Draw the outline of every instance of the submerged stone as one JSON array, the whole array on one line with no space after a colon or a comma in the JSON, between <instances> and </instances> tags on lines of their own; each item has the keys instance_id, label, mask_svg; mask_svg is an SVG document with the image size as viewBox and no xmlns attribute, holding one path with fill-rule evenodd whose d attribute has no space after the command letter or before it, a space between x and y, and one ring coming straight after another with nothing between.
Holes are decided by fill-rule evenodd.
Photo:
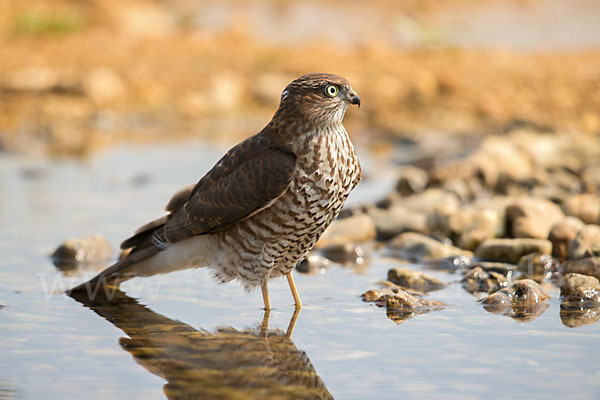
<instances>
[{"instance_id":1,"label":"submerged stone","mask_svg":"<svg viewBox=\"0 0 600 400\"><path fill-rule=\"evenodd\" d=\"M320 249L320 253L327 258L340 264L364 264L366 255L365 246L361 246L353 243L347 243L343 244L336 244L327 246Z\"/></svg>"},{"instance_id":2,"label":"submerged stone","mask_svg":"<svg viewBox=\"0 0 600 400\"><path fill-rule=\"evenodd\" d=\"M587 308L595 308L600 307L600 283L598 279L594 277L575 273L571 273L564 276L564 283L561 289L562 302L561 303L561 308L568 310L577 310Z\"/></svg>"},{"instance_id":3,"label":"submerged stone","mask_svg":"<svg viewBox=\"0 0 600 400\"><path fill-rule=\"evenodd\" d=\"M370 290L362 294L363 301L375 303L378 307L386 307L386 316L398 324L400 324L413 317L433 311L445 308L446 304L440 301L430 300L426 299L420 295L397 288L391 288L387 287L380 290Z\"/></svg>"},{"instance_id":4,"label":"submerged stone","mask_svg":"<svg viewBox=\"0 0 600 400\"><path fill-rule=\"evenodd\" d=\"M415 262L426 260L432 260L454 256L471 256L472 253L450 245L447 245L429 237L424 235L412 232L407 232L397 236L391 240L388 246L391 251L395 256Z\"/></svg>"},{"instance_id":5,"label":"submerged stone","mask_svg":"<svg viewBox=\"0 0 600 400\"><path fill-rule=\"evenodd\" d=\"M477 267L467 270L461 282L464 289L471 293L475 293L484 292L488 293L496 291L508 285L508 279L503 274L493 271L486 271L478 265Z\"/></svg>"},{"instance_id":6,"label":"submerged stone","mask_svg":"<svg viewBox=\"0 0 600 400\"><path fill-rule=\"evenodd\" d=\"M529 321L535 319L547 309L548 306L547 301L550 297L538 283L530 279L524 279L515 282L511 285L496 292L485 298L481 301L485 309L491 313L502 314L506 315L521 321Z\"/></svg>"},{"instance_id":7,"label":"submerged stone","mask_svg":"<svg viewBox=\"0 0 600 400\"><path fill-rule=\"evenodd\" d=\"M548 272L556 272L558 269L558 265L555 260L551 256L547 254L537 253L532 253L521 257L517 265L517 271L525 273L531 276L536 275L545 274Z\"/></svg>"},{"instance_id":8,"label":"submerged stone","mask_svg":"<svg viewBox=\"0 0 600 400\"><path fill-rule=\"evenodd\" d=\"M112 247L106 239L100 235L93 235L93 236L82 238L71 238L62 243L50 256L54 265L59 269L65 272L76 270L82 266L95 265L102 265L110 261L113 251Z\"/></svg>"},{"instance_id":9,"label":"submerged stone","mask_svg":"<svg viewBox=\"0 0 600 400\"><path fill-rule=\"evenodd\" d=\"M552 244L550 241L542 239L521 238L515 239L491 239L487 240L480 245L475 252L476 257L483 260L498 261L516 264L522 256L533 253L551 254Z\"/></svg>"},{"instance_id":10,"label":"submerged stone","mask_svg":"<svg viewBox=\"0 0 600 400\"><path fill-rule=\"evenodd\" d=\"M322 256L315 254L308 254L296 267L296 271L303 273L312 274L321 273L325 271L331 264L330 260Z\"/></svg>"},{"instance_id":11,"label":"submerged stone","mask_svg":"<svg viewBox=\"0 0 600 400\"><path fill-rule=\"evenodd\" d=\"M442 281L432 276L420 272L402 268L395 268L388 271L388 280L403 287L417 290L422 292L426 292L434 290L438 290L446 286Z\"/></svg>"},{"instance_id":12,"label":"submerged stone","mask_svg":"<svg viewBox=\"0 0 600 400\"><path fill-rule=\"evenodd\" d=\"M572 273L576 273L586 275L593 276L600 279L600 256L596 256L592 257L589 257L576 260L570 260L566 262L562 265L562 272L565 274Z\"/></svg>"}]
</instances>

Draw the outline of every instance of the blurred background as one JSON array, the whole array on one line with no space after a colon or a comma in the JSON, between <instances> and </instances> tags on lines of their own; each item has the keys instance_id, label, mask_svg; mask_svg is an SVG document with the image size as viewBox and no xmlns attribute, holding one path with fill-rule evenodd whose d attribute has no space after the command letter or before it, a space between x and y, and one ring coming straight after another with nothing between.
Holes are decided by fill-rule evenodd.
<instances>
[{"instance_id":1,"label":"blurred background","mask_svg":"<svg viewBox=\"0 0 600 400\"><path fill-rule=\"evenodd\" d=\"M300 74L316 71L331 72L348 77L364 101L360 112L348 112L346 126L359 143L382 144L428 134L476 134L505 131L518 123L595 135L600 129L600 2L589 0L404 0L344 1L338 0L290 2L282 1L102 0L0 0L0 150L38 154L79 155L123 141L171 141L190 136L233 143L260 130L273 114L284 86Z\"/></svg>"}]
</instances>

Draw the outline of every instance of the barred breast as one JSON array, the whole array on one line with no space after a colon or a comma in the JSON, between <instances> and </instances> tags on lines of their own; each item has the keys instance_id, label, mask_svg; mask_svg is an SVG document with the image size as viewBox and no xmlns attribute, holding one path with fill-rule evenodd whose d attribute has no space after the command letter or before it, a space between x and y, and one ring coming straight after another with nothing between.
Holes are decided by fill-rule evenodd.
<instances>
[{"instance_id":1,"label":"barred breast","mask_svg":"<svg viewBox=\"0 0 600 400\"><path fill-rule=\"evenodd\" d=\"M290 187L280 198L269 207L250 218L239 223L227 230L219 233L219 241L224 254L229 254L225 261L213 266L216 276L223 282L238 278L246 288L250 289L273 277L284 275L294 268L297 264L313 246L324 231L337 216L350 192L358 183L361 177L361 169L353 147L343 126L339 124L332 128L306 135L304 140L296 140L293 150L297 155L296 167Z\"/></svg>"}]
</instances>

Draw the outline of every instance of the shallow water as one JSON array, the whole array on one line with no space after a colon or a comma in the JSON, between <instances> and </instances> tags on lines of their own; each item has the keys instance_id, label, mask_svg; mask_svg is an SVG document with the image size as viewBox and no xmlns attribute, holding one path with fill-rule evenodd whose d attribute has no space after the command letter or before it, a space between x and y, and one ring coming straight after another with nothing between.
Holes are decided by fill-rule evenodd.
<instances>
[{"instance_id":1,"label":"shallow water","mask_svg":"<svg viewBox=\"0 0 600 400\"><path fill-rule=\"evenodd\" d=\"M198 179L226 149L221 146L196 142L179 145L118 148L82 161L37 159L0 155L0 305L0 398L114 398L148 399L197 395L202 398L324 398L348 399L383 398L473 398L558 397L599 398L600 374L597 369L600 323L569 328L561 324L557 289L553 293L548 309L536 319L526 323L486 312L474 297L460 287L458 273L427 271L445 281L454 283L428 297L450 304L444 310L418 316L399 325L387 318L384 310L361 301L360 294L377 286L376 282L385 278L388 269L401 263L375 252L365 266L351 268L334 265L321 275L294 274L304 305L296 321L291 339L284 337L295 309L285 280L273 280L270 284L271 304L276 308L269 314L268 331L262 327L264 317L260 293L247 293L236 284L218 285L204 268L126 282L114 303L84 304L57 293L95 274L95 270L67 276L57 271L46 256L65 238L100 233L115 246L133 230L151 218L160 216L165 202L176 189ZM361 155L366 175L379 177L361 184L350 200L354 204L377 199L390 188L389 176L377 174L386 169L363 151Z\"/></svg>"}]
</instances>

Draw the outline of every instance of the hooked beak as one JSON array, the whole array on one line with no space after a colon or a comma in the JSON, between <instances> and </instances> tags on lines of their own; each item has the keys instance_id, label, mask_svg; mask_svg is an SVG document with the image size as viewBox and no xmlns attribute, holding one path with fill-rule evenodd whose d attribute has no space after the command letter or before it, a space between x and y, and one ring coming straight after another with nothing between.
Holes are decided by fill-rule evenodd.
<instances>
[{"instance_id":1,"label":"hooked beak","mask_svg":"<svg viewBox=\"0 0 600 400\"><path fill-rule=\"evenodd\" d=\"M358 95L354 89L350 89L347 94L346 98L351 104L356 105L360 108L361 102L361 101Z\"/></svg>"}]
</instances>

